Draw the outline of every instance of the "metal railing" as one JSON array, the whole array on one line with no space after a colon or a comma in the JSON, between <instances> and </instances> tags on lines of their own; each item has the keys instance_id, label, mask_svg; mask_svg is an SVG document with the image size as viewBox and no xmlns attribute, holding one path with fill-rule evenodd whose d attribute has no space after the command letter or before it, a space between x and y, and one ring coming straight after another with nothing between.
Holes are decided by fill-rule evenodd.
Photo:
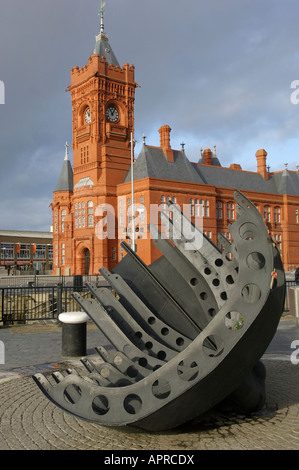
<instances>
[{"instance_id":1,"label":"metal railing","mask_svg":"<svg viewBox=\"0 0 299 470\"><path fill-rule=\"evenodd\" d=\"M27 286L0 287L0 309L1 307L0 321L5 325L25 323L36 320L54 320L58 319L59 314L63 312L77 311L81 309L77 303L73 298L73 292L78 292L85 297L91 297L90 291L86 288L85 283L88 279L84 279L84 283L79 279L77 285L74 278L69 286L65 278L64 282L59 282L55 285L35 285L33 280L27 281ZM287 289L284 312L289 312L289 301L288 288L296 286L296 281L286 281ZM108 285L98 276L96 280L97 285Z\"/></svg>"},{"instance_id":2,"label":"metal railing","mask_svg":"<svg viewBox=\"0 0 299 470\"><path fill-rule=\"evenodd\" d=\"M55 285L43 285L45 286L34 285L34 281L29 281L27 286L0 287L0 304L1 308L0 321L5 325L25 323L36 320L53 320L58 319L59 314L63 312L80 311L81 309L77 303L73 298L73 292L79 292L84 297L91 297L90 292L85 285L85 283L77 282L73 282L73 285L68 285L65 283L58 283ZM105 285L104 282L98 279L97 285Z\"/></svg>"},{"instance_id":3,"label":"metal railing","mask_svg":"<svg viewBox=\"0 0 299 470\"><path fill-rule=\"evenodd\" d=\"M27 287L33 285L37 287L44 286L55 286L59 284L70 286L74 285L77 279L81 279L83 284L87 282L96 282L97 284L101 282L102 278L100 275L69 276L37 275L23 275L21 276L4 276L0 277L0 287Z\"/></svg>"}]
</instances>

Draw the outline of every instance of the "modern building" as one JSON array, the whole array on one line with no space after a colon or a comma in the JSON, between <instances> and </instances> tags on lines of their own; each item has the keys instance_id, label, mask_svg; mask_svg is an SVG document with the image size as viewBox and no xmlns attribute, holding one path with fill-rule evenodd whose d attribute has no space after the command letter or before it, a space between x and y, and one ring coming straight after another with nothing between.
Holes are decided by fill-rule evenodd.
<instances>
[{"instance_id":1,"label":"modern building","mask_svg":"<svg viewBox=\"0 0 299 470\"><path fill-rule=\"evenodd\" d=\"M1 267L7 269L16 271L20 270L25 271L31 270L37 271L41 274L47 272L52 271L53 263L53 236L52 232L17 231L16 231L2 230L0 232L1 256Z\"/></svg>"},{"instance_id":2,"label":"modern building","mask_svg":"<svg viewBox=\"0 0 299 470\"><path fill-rule=\"evenodd\" d=\"M178 150L172 148L170 136L171 130L167 124L160 128L160 147L152 147L144 141L142 149L133 165L132 150L134 142L134 105L136 84L133 65L126 64L120 66L113 52L104 29L102 13L100 30L87 65L82 68L74 67L71 71L71 83L68 89L71 94L73 119L73 167L70 163L68 145L59 181L54 191L53 206L53 274L97 274L102 265L111 270L125 254L120 246L120 241L125 240L135 248L136 241L138 255L147 263L154 261L160 254L155 247L147 228L152 207L164 207L169 199L181 207L186 207L191 220L200 214L204 232L216 245L218 232L229 238L229 225L237 216L236 204L233 197L234 191L238 188L255 204L262 215L273 238L280 248L285 267L299 264L299 172L289 171L286 166L281 172L270 172L267 166L267 152L263 149L258 150L255 156L248 156L256 159L257 172L250 172L242 169L237 161L228 168L222 167L215 150L207 149L199 152L198 162L190 162L183 146ZM136 219L131 216L132 193L135 204L139 206Z\"/></svg>"}]
</instances>

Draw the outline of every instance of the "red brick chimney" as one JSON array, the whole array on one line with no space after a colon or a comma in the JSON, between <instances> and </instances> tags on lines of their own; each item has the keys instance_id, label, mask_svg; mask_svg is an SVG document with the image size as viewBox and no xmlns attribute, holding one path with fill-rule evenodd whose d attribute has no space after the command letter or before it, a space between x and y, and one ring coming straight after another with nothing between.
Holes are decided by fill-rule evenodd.
<instances>
[{"instance_id":1,"label":"red brick chimney","mask_svg":"<svg viewBox=\"0 0 299 470\"><path fill-rule=\"evenodd\" d=\"M269 175L266 167L266 160L267 154L266 150L262 149L261 149L256 152L257 166L257 172L262 175L265 180L267 180Z\"/></svg>"},{"instance_id":2,"label":"red brick chimney","mask_svg":"<svg viewBox=\"0 0 299 470\"><path fill-rule=\"evenodd\" d=\"M212 153L211 149L207 148L209 149L205 149L203 153L204 163L204 164L208 165L211 165L212 163Z\"/></svg>"},{"instance_id":3,"label":"red brick chimney","mask_svg":"<svg viewBox=\"0 0 299 470\"><path fill-rule=\"evenodd\" d=\"M161 147L169 162L174 162L174 156L172 148L171 150L170 139L170 135L171 129L168 125L164 125L159 129L160 137L160 147Z\"/></svg>"}]
</instances>

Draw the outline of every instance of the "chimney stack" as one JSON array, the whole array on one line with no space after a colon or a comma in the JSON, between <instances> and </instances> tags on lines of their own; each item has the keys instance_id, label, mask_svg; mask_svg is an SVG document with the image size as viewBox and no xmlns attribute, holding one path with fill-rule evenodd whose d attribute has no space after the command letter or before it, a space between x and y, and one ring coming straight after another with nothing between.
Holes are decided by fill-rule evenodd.
<instances>
[{"instance_id":1,"label":"chimney stack","mask_svg":"<svg viewBox=\"0 0 299 470\"><path fill-rule=\"evenodd\" d=\"M174 162L174 156L172 148L171 150L170 139L170 134L171 130L170 126L167 125L163 125L159 130L160 136L160 147L161 147L169 162Z\"/></svg>"},{"instance_id":2,"label":"chimney stack","mask_svg":"<svg viewBox=\"0 0 299 470\"><path fill-rule=\"evenodd\" d=\"M267 180L269 175L266 167L266 160L267 154L266 150L262 149L261 149L256 152L257 166L257 172L262 175L265 180Z\"/></svg>"},{"instance_id":3,"label":"chimney stack","mask_svg":"<svg viewBox=\"0 0 299 470\"><path fill-rule=\"evenodd\" d=\"M212 153L211 149L207 148L209 149L205 149L203 153L204 163L204 164L208 165L211 165L212 163Z\"/></svg>"}]
</instances>

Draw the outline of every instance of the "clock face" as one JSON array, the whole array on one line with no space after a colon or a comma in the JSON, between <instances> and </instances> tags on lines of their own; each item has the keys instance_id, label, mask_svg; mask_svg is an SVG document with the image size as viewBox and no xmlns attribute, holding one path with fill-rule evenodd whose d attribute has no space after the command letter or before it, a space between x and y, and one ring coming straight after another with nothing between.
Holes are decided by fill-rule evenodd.
<instances>
[{"instance_id":1,"label":"clock face","mask_svg":"<svg viewBox=\"0 0 299 470\"><path fill-rule=\"evenodd\" d=\"M114 107L108 107L106 111L106 115L108 120L111 122L117 122L119 118L119 114L116 108Z\"/></svg>"},{"instance_id":2,"label":"clock face","mask_svg":"<svg viewBox=\"0 0 299 470\"><path fill-rule=\"evenodd\" d=\"M91 112L90 108L88 108L85 113L85 120L87 124L88 122L88 125L91 121Z\"/></svg>"}]
</instances>

